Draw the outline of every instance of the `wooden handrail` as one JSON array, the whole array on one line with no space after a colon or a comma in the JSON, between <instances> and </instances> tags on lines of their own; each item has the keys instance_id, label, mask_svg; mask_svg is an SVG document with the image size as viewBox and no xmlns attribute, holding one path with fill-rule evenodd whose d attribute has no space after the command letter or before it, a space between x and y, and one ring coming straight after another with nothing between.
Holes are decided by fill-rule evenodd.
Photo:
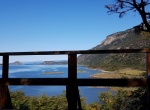
<instances>
[{"instance_id":1,"label":"wooden handrail","mask_svg":"<svg viewBox=\"0 0 150 110\"><path fill-rule=\"evenodd\" d=\"M18 56L25 55L60 55L64 54L62 55L75 54L101 54L116 53L149 53L150 51L150 49L146 48L142 49L118 49L114 50L116 49L110 50L80 50L64 51L41 51L25 52L4 52L0 53L0 56L8 55L11 56L16 56L20 55Z\"/></svg>"},{"instance_id":2,"label":"wooden handrail","mask_svg":"<svg viewBox=\"0 0 150 110\"><path fill-rule=\"evenodd\" d=\"M0 56L3 56L3 62L2 66L3 66L2 74L2 78L0 78L0 109L12 109L12 107L10 95L8 88L8 85L53 85L57 85L66 86L66 92L68 103L68 109L71 110L77 110L77 101L78 103L79 109L81 109L81 104L79 100L80 100L78 92L78 86L106 86L129 87L146 87L148 91L148 94L150 91L149 86L150 86L149 82L150 79L144 78L139 78L133 79L135 78L129 79L101 79L103 78L95 79L78 79L77 76L77 54L102 54L121 53L147 53L147 58L146 56L147 64L147 75L150 75L150 49L146 49L148 48L144 49L131 49L111 50L86 50L66 51L45 51L25 52L6 52L0 53ZM10 78L8 77L9 71L9 56L22 56L22 55L26 56L27 55L68 55L68 78ZM150 93L148 98L148 102L150 106Z\"/></svg>"},{"instance_id":3,"label":"wooden handrail","mask_svg":"<svg viewBox=\"0 0 150 110\"><path fill-rule=\"evenodd\" d=\"M77 86L104 86L109 87L107 86L118 87L146 87L147 85L146 78L133 78L127 79L123 78L125 79L119 78L115 79L109 78L111 79L102 79L104 78L92 79L81 78L76 80L78 81L76 82ZM64 86L69 84L69 82L68 78L9 78L5 80L1 78L0 79L0 83L4 84L5 86L14 85L30 85L28 86L33 85L39 86L44 85L49 85Z\"/></svg>"}]
</instances>

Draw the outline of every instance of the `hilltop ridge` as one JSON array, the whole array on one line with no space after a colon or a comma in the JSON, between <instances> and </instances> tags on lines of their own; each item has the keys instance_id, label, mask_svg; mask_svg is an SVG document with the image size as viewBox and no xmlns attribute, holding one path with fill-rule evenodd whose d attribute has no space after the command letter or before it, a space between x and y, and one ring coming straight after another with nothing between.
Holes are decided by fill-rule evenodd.
<instances>
[{"instance_id":1,"label":"hilltop ridge","mask_svg":"<svg viewBox=\"0 0 150 110\"><path fill-rule=\"evenodd\" d=\"M93 68L98 68L106 70L114 70L126 68L131 68L136 69L145 70L146 64L145 54L143 53L137 53L129 54L125 53L127 54L94 54L80 55L78 58L78 64L86 65ZM133 27L132 29L124 30L126 31L117 32L107 36L101 43L90 49L93 50L102 50L107 49L105 50L114 49L135 49L150 48L150 37L148 33L135 34Z\"/></svg>"}]
</instances>

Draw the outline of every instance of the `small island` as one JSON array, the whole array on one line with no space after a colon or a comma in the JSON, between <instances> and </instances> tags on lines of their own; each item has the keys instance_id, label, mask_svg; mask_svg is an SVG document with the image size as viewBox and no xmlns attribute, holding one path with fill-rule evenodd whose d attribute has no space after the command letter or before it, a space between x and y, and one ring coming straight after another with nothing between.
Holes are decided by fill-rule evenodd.
<instances>
[{"instance_id":1,"label":"small island","mask_svg":"<svg viewBox=\"0 0 150 110\"><path fill-rule=\"evenodd\" d=\"M9 64L14 65L19 65L23 64L19 61L15 61L15 62Z\"/></svg>"},{"instance_id":2,"label":"small island","mask_svg":"<svg viewBox=\"0 0 150 110\"><path fill-rule=\"evenodd\" d=\"M66 61L45 61L40 64L42 65L58 65L63 64L61 65L65 64L68 64L68 62Z\"/></svg>"},{"instance_id":3,"label":"small island","mask_svg":"<svg viewBox=\"0 0 150 110\"><path fill-rule=\"evenodd\" d=\"M43 72L43 74L63 74L65 72L53 71L47 71Z\"/></svg>"},{"instance_id":4,"label":"small island","mask_svg":"<svg viewBox=\"0 0 150 110\"><path fill-rule=\"evenodd\" d=\"M82 70L77 70L77 73L86 73L86 71Z\"/></svg>"}]
</instances>

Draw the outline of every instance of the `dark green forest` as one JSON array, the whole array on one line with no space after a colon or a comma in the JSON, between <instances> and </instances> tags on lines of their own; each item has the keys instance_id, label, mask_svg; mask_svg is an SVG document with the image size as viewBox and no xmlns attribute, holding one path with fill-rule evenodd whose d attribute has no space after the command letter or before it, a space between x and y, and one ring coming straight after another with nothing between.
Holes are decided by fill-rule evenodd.
<instances>
[{"instance_id":1,"label":"dark green forest","mask_svg":"<svg viewBox=\"0 0 150 110\"><path fill-rule=\"evenodd\" d=\"M109 92L104 92L99 94L99 100L96 102L92 102L94 103L90 104L87 103L85 98L81 97L82 110L144 110L147 105L146 104L146 98L145 89L141 88L139 88L135 90L131 90L121 89L117 91L119 92L114 93L107 91ZM47 96L43 94L40 96L26 96L24 92L20 91L13 91L15 92L11 92L11 98L13 106L14 109L19 110L68 110L67 106L67 101L65 92L57 96ZM92 95L91 96L92 98Z\"/></svg>"}]
</instances>

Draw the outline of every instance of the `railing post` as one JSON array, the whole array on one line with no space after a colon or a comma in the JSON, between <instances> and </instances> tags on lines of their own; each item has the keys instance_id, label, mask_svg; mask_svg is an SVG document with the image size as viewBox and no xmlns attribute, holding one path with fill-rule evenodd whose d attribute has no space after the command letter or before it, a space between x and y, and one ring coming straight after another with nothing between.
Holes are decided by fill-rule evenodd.
<instances>
[{"instance_id":1,"label":"railing post","mask_svg":"<svg viewBox=\"0 0 150 110\"><path fill-rule=\"evenodd\" d=\"M77 110L77 104L78 94L77 79L77 55L75 54L68 54L68 78L67 93L68 106L68 110Z\"/></svg>"},{"instance_id":2,"label":"railing post","mask_svg":"<svg viewBox=\"0 0 150 110\"><path fill-rule=\"evenodd\" d=\"M147 85L148 99L148 109L150 110L150 53L146 53L147 55Z\"/></svg>"},{"instance_id":3,"label":"railing post","mask_svg":"<svg viewBox=\"0 0 150 110\"><path fill-rule=\"evenodd\" d=\"M5 82L8 78L9 62L9 56L8 55L4 55L3 58L2 74L3 83L1 84L0 85L0 109L12 109L13 108L12 105L9 91L8 86L5 85Z\"/></svg>"}]
</instances>

